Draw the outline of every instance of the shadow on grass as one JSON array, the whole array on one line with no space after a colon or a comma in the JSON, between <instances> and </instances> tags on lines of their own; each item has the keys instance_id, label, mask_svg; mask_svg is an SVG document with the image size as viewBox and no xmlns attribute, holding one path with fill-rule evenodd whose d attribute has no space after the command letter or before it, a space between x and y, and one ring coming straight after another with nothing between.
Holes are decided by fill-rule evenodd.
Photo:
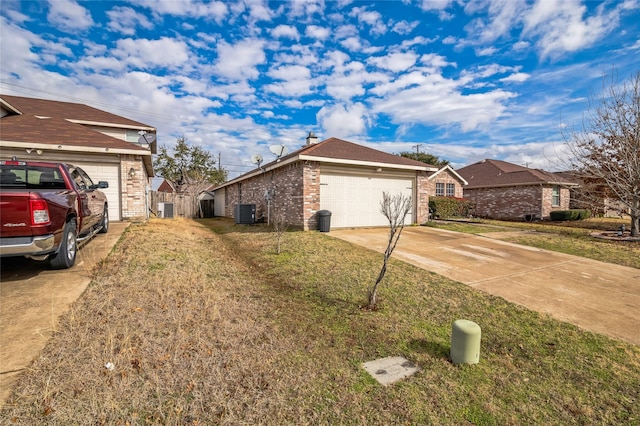
<instances>
[{"instance_id":1,"label":"shadow on grass","mask_svg":"<svg viewBox=\"0 0 640 426\"><path fill-rule=\"evenodd\" d=\"M450 347L437 342L429 341L425 339L414 339L409 342L408 347L412 350L416 352L427 353L434 357L443 359L448 360L450 352Z\"/></svg>"}]
</instances>

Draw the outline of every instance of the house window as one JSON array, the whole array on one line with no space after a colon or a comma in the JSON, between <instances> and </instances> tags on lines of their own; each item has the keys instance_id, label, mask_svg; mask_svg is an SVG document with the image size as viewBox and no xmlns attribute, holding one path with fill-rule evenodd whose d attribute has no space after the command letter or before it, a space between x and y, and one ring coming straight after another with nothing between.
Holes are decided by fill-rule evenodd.
<instances>
[{"instance_id":1,"label":"house window","mask_svg":"<svg viewBox=\"0 0 640 426\"><path fill-rule=\"evenodd\" d=\"M137 143L140 136L138 132L138 130L126 130L125 139L128 142L132 142Z\"/></svg>"},{"instance_id":2,"label":"house window","mask_svg":"<svg viewBox=\"0 0 640 426\"><path fill-rule=\"evenodd\" d=\"M445 194L444 187L444 183L441 182L437 182L436 185L436 196L444 196Z\"/></svg>"},{"instance_id":3,"label":"house window","mask_svg":"<svg viewBox=\"0 0 640 426\"><path fill-rule=\"evenodd\" d=\"M556 185L552 187L552 206L560 206L560 186Z\"/></svg>"},{"instance_id":4,"label":"house window","mask_svg":"<svg viewBox=\"0 0 640 426\"><path fill-rule=\"evenodd\" d=\"M454 197L455 195L455 184L453 183L447 183L446 186L446 196L449 197Z\"/></svg>"}]
</instances>

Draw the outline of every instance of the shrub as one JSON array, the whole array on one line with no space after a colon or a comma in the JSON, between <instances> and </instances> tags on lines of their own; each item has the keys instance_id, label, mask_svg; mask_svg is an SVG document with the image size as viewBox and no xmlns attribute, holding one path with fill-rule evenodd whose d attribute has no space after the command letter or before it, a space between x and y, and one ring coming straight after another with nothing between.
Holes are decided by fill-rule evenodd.
<instances>
[{"instance_id":1,"label":"shrub","mask_svg":"<svg viewBox=\"0 0 640 426\"><path fill-rule=\"evenodd\" d=\"M550 212L550 219L553 221L558 221L581 220L586 219L592 216L591 215L590 211L585 209L573 209L571 210L559 210Z\"/></svg>"},{"instance_id":2,"label":"shrub","mask_svg":"<svg viewBox=\"0 0 640 426\"><path fill-rule=\"evenodd\" d=\"M448 217L469 217L474 207L472 202L463 198L445 197L439 196L441 197L430 197L429 203L429 207L433 217L445 218Z\"/></svg>"}]
</instances>

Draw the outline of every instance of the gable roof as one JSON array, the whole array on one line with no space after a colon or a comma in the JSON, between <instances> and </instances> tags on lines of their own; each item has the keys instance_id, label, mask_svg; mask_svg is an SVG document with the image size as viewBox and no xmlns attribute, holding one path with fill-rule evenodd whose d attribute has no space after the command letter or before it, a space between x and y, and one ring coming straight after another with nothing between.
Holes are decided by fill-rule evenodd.
<instances>
[{"instance_id":1,"label":"gable roof","mask_svg":"<svg viewBox=\"0 0 640 426\"><path fill-rule=\"evenodd\" d=\"M538 169L532 169L499 160L486 159L481 161L459 169L458 172L468 183L467 189L490 187L517 186L525 186L532 185L549 184L571 186L577 186L577 183L571 181L562 176L553 173Z\"/></svg>"},{"instance_id":2,"label":"gable roof","mask_svg":"<svg viewBox=\"0 0 640 426\"><path fill-rule=\"evenodd\" d=\"M381 167L392 169L434 172L439 170L435 167L415 160L384 152L333 137L320 142L307 145L277 160L264 165L260 168L244 174L236 178L219 185L216 189L253 177L267 171L272 170L297 161L316 161L321 163L360 166Z\"/></svg>"},{"instance_id":3,"label":"gable roof","mask_svg":"<svg viewBox=\"0 0 640 426\"><path fill-rule=\"evenodd\" d=\"M433 173L428 176L428 180L432 180L441 173L447 171L464 185L468 185L468 182L458 173L448 164L443 167L434 173Z\"/></svg>"},{"instance_id":4,"label":"gable roof","mask_svg":"<svg viewBox=\"0 0 640 426\"><path fill-rule=\"evenodd\" d=\"M156 129L145 124L141 123L82 104L14 96L0 95L0 106L6 115L0 118L0 141L17 147L48 148L52 145L61 150L76 150L81 146L85 152L113 152L146 155L150 155L149 150L136 144L101 133L86 126L94 126L155 132Z\"/></svg>"}]
</instances>

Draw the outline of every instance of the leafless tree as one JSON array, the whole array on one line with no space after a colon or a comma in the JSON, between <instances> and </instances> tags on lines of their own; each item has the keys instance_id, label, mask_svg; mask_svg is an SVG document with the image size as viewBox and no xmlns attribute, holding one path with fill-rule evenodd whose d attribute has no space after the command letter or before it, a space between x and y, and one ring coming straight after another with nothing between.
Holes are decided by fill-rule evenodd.
<instances>
[{"instance_id":1,"label":"leafless tree","mask_svg":"<svg viewBox=\"0 0 640 426\"><path fill-rule=\"evenodd\" d=\"M282 240L287 229L289 224L287 222L285 213L275 205L272 206L274 213L272 219L272 223L274 234L275 232L277 247L276 253L281 254L281 246Z\"/></svg>"},{"instance_id":2,"label":"leafless tree","mask_svg":"<svg viewBox=\"0 0 640 426\"><path fill-rule=\"evenodd\" d=\"M387 192L383 192L383 198L380 203L381 212L387 219L389 223L389 231L387 247L384 253L383 264L375 284L368 289L368 309L375 309L377 305L377 290L386 273L389 259L397 244L405 224L406 217L411 210L412 206L411 198L400 194L391 196Z\"/></svg>"},{"instance_id":3,"label":"leafless tree","mask_svg":"<svg viewBox=\"0 0 640 426\"><path fill-rule=\"evenodd\" d=\"M640 70L628 80L618 85L614 73L603 81L603 92L599 97L590 99L587 116L583 121L582 129L565 132L565 140L571 153L570 166L582 180L601 182L617 200L629 208L631 219L631 235L635 237L639 236L640 200Z\"/></svg>"}]
</instances>

